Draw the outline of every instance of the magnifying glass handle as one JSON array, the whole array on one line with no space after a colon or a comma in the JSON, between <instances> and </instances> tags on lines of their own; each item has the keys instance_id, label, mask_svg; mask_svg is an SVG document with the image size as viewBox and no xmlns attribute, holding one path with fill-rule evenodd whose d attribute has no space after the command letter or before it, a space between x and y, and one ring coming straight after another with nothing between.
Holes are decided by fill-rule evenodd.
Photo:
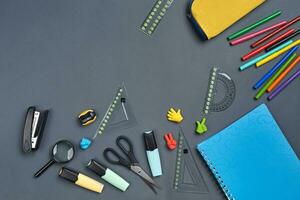
<instances>
[{"instance_id":1,"label":"magnifying glass handle","mask_svg":"<svg viewBox=\"0 0 300 200\"><path fill-rule=\"evenodd\" d=\"M38 171L34 174L34 177L38 178L36 177L38 177L45 171L53 164L56 162L54 161L56 160L52 159L47 162L49 163L47 163Z\"/></svg>"}]
</instances>

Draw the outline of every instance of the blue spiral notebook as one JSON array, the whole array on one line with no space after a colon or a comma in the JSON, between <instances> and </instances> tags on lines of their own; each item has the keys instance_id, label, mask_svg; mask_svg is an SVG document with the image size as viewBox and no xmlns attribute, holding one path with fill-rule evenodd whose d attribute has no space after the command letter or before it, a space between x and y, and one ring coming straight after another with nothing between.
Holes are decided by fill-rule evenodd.
<instances>
[{"instance_id":1,"label":"blue spiral notebook","mask_svg":"<svg viewBox=\"0 0 300 200\"><path fill-rule=\"evenodd\" d=\"M262 104L220 132L201 143L197 145L197 148L222 188L228 199L241 200L300 200L300 161L288 142L271 114L265 104Z\"/></svg>"}]
</instances>

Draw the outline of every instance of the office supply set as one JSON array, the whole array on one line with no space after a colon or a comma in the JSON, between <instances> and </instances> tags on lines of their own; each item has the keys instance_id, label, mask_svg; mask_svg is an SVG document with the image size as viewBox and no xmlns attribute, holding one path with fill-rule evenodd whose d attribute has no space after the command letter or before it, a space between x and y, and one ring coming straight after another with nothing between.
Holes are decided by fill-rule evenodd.
<instances>
[{"instance_id":1,"label":"office supply set","mask_svg":"<svg viewBox=\"0 0 300 200\"><path fill-rule=\"evenodd\" d=\"M218 183L222 189L227 199L233 200L240 199L246 200L255 199L300 199L300 194L298 193L300 182L300 161L288 142L265 104L261 104L244 116L223 130L210 137L197 145L197 149L201 156L213 174ZM238 45L263 34L268 33L256 42L252 43L251 47L255 49L241 58L243 62L266 50L266 53L240 66L240 70L242 71L254 65L259 67L267 63L271 60L287 52L279 62L260 80L255 84L254 89L261 88L254 99L258 99L266 92L271 92L267 100L272 100L285 88L300 75L299 69L292 75L284 81L283 80L294 67L298 64L300 57L296 55L300 39L291 40L299 34L299 30L293 29L285 30L300 20L299 16L288 21L283 20L275 23L260 30L246 35L245 34L280 15L282 11L276 11L270 15L247 27L230 35L227 39L232 46ZM196 15L194 10L194 15L192 20L203 39L209 39L215 36L202 24L206 21L203 13ZM210 84L206 99L204 110L204 114L209 112L212 108L211 103L214 99L211 94L214 87L214 74L212 74L210 80ZM234 92L225 92L232 95L224 95L230 97L226 105L230 106L234 98ZM206 131L206 127L202 128L201 122L198 121L199 131L196 127L196 132L201 134ZM230 87L224 87L234 91L234 86L229 76L225 76ZM211 10L211 4L204 1L198 4L206 5ZM215 34L219 34L223 29L214 32ZM229 106L221 106L221 108L226 108ZM273 39L279 33L282 34ZM289 183L283 186L282 183ZM194 21L198 19L198 23ZM270 42L266 42L272 38Z\"/></svg>"},{"instance_id":2,"label":"office supply set","mask_svg":"<svg viewBox=\"0 0 300 200\"><path fill-rule=\"evenodd\" d=\"M162 167L160 161L160 156L154 131L145 131L143 135L145 146L145 150L152 177L143 169L136 159L132 142L128 137L124 136L117 137L116 142L121 151L125 154L126 158L120 155L117 151L112 148L106 148L103 153L105 160L111 164L118 164L128 168L140 177L149 187L155 194L157 188L160 189L153 179L153 177L157 177L162 175ZM87 150L98 135L101 135L104 131L118 130L135 125L136 123L134 115L130 107L127 93L124 82L117 88L117 92L109 106L92 139L88 137L83 137L79 143L79 149L83 150ZM35 107L31 105L28 109L25 121L23 136L23 152L29 152L32 150L37 150L41 141L42 136L46 121L48 110L44 111L37 111ZM76 148L71 141L65 140L60 140L55 143L52 148L50 160L33 175L37 178L41 175L51 166L55 163L65 164L71 161L74 157ZM102 192L104 185L95 179L88 176L76 170L63 166L58 173L59 177L67 180L79 186L98 193ZM97 175L102 179L124 192L131 184L116 173L95 159L91 159L85 167ZM84 127L96 122L97 117L96 112L92 109L88 109L81 112L77 118L80 126ZM174 145L174 139L170 138L171 143Z\"/></svg>"},{"instance_id":3,"label":"office supply set","mask_svg":"<svg viewBox=\"0 0 300 200\"><path fill-rule=\"evenodd\" d=\"M200 156L206 163L228 199L256 199L259 193L261 199L300 199L298 192L300 181L300 165L299 160L294 152L265 104L262 104L223 130L197 145L197 148L191 148L182 129L178 124L183 123L184 117L181 109L171 108L166 112L166 119L178 125L178 139L170 131L158 139L165 140L165 149L176 152L176 157L172 188L174 192L183 193L208 193L209 190L196 161L193 150L198 151ZM242 61L246 61L262 52L266 53L240 66L241 71L254 66L259 67L284 54L280 61L272 68L254 85L253 89L260 89L254 99L258 99L266 92L270 93L267 100L272 100L300 75L300 69L296 70L290 77L286 78L289 73L295 68L300 60L300 56L296 54L300 39L293 40L300 32L294 29L285 30L300 20L300 16L288 21L282 20L252 33L247 33L279 16L282 11L277 11L247 27L230 35L227 39L232 46L238 45L264 34L270 33L250 45L255 49L242 57ZM164 188L155 183L155 178L164 174L155 131L151 130L143 132L140 139L144 141L146 155L151 175L145 169L138 161L135 147L128 136L122 135L116 137L116 144L112 144L103 150L103 157L109 164L123 166L142 179L147 186L155 193ZM195 0L190 2L188 16L201 38L205 40L214 38L265 1L257 0L250 2L246 0L229 0L226 5L227 9L216 6L222 4L222 0L206 1ZM137 121L130 104L130 100L124 82L117 89L112 99L100 121L94 134L82 137L78 146L82 153L88 153L91 145L104 133L114 132L137 125ZM208 84L203 107L200 116L200 120L196 120L195 133L200 136L209 130L206 123L212 112L221 112L229 108L234 102L236 94L236 84L229 74L214 66L208 76ZM114 171L93 157L86 166L89 171L93 172L96 178L88 176L79 171L64 166L58 171L58 176L86 189L99 193L103 191L105 185L96 179L100 178L124 193L131 184ZM28 108L24 126L22 147L24 152L36 151L40 145L47 118L48 111L38 111L33 106ZM51 159L39 170L33 176L37 178L55 163L64 164L70 162L74 157L77 147L67 140L59 140L52 146ZM172 4L174 0L157 0L142 24L140 28L146 35L151 36ZM77 119L82 128L97 123L100 115L96 110L89 108L79 113ZM192 183L187 183L183 180L187 177L191 177ZM235 11L236 7L240 7L240 12ZM212 20L217 23L213 27Z\"/></svg>"},{"instance_id":4,"label":"office supply set","mask_svg":"<svg viewBox=\"0 0 300 200\"><path fill-rule=\"evenodd\" d=\"M218 182L227 198L231 200L236 199L300 199L298 192L300 181L300 165L299 160L265 104L262 104L253 110L227 128L197 145L197 150L205 161ZM242 61L246 61L264 51L267 53L239 67L241 71L255 64L259 67L289 50L287 54L256 84L255 89L261 87L266 80L271 78L262 91L272 92L268 99L271 100L300 75L299 69L283 82L284 77L296 66L299 60L295 53L299 44L299 40L292 41L300 32L294 28L286 30L300 20L299 16L290 20L281 20L257 31L244 35L247 33L281 15L281 11L277 11L247 27L231 35L227 38L232 46L238 45L262 35L267 34L251 45L254 50L242 57ZM265 1L264 0L250 1L210 1L190 0L188 16L202 40L207 40L214 38ZM195 132L201 135L207 131L206 121L207 115L211 112L219 112L229 108L235 98L236 91L234 82L230 76L214 66L211 72L201 120L197 121ZM177 192L206 193L208 190L188 144L180 128L177 144L176 166L173 186L173 190ZM175 122L181 121L181 110L170 109L167 115L168 120ZM193 183L186 184L183 177L192 177ZM170 135L166 134L164 139L171 148ZM178 115L178 121L174 120L173 114ZM281 183L289 183L283 187ZM258 93L257 100L262 93ZM184 173L186 168L189 173ZM277 34L281 34L274 38Z\"/></svg>"},{"instance_id":5,"label":"office supply set","mask_svg":"<svg viewBox=\"0 0 300 200\"><path fill-rule=\"evenodd\" d=\"M241 65L239 69L242 71L255 65L257 68L261 67L276 58L287 52L277 64L254 85L253 89L258 91L255 97L256 100L262 97L266 93L270 93L267 99L270 100L274 99L279 93L298 77L298 71L285 80L285 78L298 64L300 57L296 53L298 46L300 43L300 39L293 40L300 32L300 31L290 27L295 24L300 20L300 16L297 17L288 21L281 21L260 30L244 36L243 35L265 23L281 15L281 11L277 11L272 14L245 28L232 34L227 38L230 42L230 45L234 46L254 38L263 34L269 33L250 45L251 48L255 48L240 59L247 62ZM265 53L253 59L253 57L265 51ZM253 60L247 61L252 58Z\"/></svg>"}]
</instances>

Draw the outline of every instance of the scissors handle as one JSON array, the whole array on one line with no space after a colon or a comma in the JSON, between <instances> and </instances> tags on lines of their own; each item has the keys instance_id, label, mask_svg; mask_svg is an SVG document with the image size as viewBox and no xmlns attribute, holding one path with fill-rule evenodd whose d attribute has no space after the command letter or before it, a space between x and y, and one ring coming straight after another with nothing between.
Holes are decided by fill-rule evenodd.
<instances>
[{"instance_id":1,"label":"scissors handle","mask_svg":"<svg viewBox=\"0 0 300 200\"><path fill-rule=\"evenodd\" d=\"M114 149L110 148L106 148L103 153L104 158L110 163L112 164L125 166L125 168L126 166L129 170L131 166L131 163L127 160L120 156ZM113 155L110 155L111 154Z\"/></svg>"},{"instance_id":2,"label":"scissors handle","mask_svg":"<svg viewBox=\"0 0 300 200\"><path fill-rule=\"evenodd\" d=\"M116 142L117 144L123 152L128 158L132 164L138 163L137 159L135 157L133 150L133 146L129 138L125 136L119 136L118 138L117 136ZM125 147L124 143L128 144ZM126 147L127 146L129 147Z\"/></svg>"}]
</instances>

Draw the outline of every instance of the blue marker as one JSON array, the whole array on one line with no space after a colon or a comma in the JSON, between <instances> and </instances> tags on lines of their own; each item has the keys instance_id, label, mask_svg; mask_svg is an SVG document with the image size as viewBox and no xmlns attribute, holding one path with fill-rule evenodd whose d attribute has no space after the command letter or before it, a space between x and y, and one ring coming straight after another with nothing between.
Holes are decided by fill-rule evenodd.
<instances>
[{"instance_id":1,"label":"blue marker","mask_svg":"<svg viewBox=\"0 0 300 200\"><path fill-rule=\"evenodd\" d=\"M294 42L291 40L290 40L285 43L264 54L246 63L242 65L241 65L239 69L242 71L250 67L261 60L278 51L282 49L292 43Z\"/></svg>"},{"instance_id":2,"label":"blue marker","mask_svg":"<svg viewBox=\"0 0 300 200\"><path fill-rule=\"evenodd\" d=\"M287 54L286 52L286 54L273 68L269 71L255 84L253 88L256 89L257 89L263 85L265 81L269 79L277 70L277 68L278 70L298 48L298 46L293 47Z\"/></svg>"},{"instance_id":3,"label":"blue marker","mask_svg":"<svg viewBox=\"0 0 300 200\"><path fill-rule=\"evenodd\" d=\"M146 152L149 164L152 174L153 178L154 177L162 175L162 171L160 157L156 141L154 133L154 131L148 131L144 132L144 137Z\"/></svg>"}]
</instances>

